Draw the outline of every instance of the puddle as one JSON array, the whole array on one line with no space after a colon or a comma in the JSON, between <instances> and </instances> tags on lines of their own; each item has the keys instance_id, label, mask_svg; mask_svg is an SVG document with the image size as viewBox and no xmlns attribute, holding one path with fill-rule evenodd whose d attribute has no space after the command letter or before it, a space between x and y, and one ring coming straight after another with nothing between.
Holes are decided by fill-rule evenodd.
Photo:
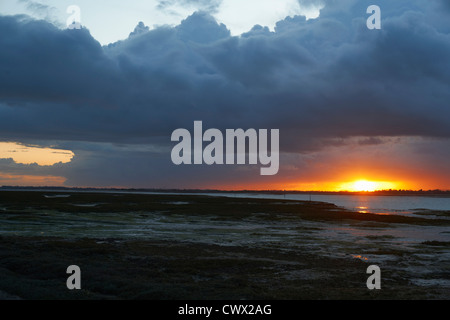
<instances>
[{"instance_id":1,"label":"puddle","mask_svg":"<svg viewBox=\"0 0 450 320\"><path fill-rule=\"evenodd\" d=\"M174 201L172 202L164 202L164 204L168 204L179 205L185 205L190 204L190 202L178 201Z\"/></svg>"},{"instance_id":2,"label":"puddle","mask_svg":"<svg viewBox=\"0 0 450 320\"><path fill-rule=\"evenodd\" d=\"M359 255L352 255L353 258L362 260L363 261L367 261L370 260L366 257Z\"/></svg>"},{"instance_id":3,"label":"puddle","mask_svg":"<svg viewBox=\"0 0 450 320\"><path fill-rule=\"evenodd\" d=\"M88 203L86 204L71 204L72 206L81 207L95 207L102 204L103 203Z\"/></svg>"},{"instance_id":4,"label":"puddle","mask_svg":"<svg viewBox=\"0 0 450 320\"><path fill-rule=\"evenodd\" d=\"M72 195L67 195L61 194L63 195L44 195L45 198L67 198L71 196Z\"/></svg>"}]
</instances>

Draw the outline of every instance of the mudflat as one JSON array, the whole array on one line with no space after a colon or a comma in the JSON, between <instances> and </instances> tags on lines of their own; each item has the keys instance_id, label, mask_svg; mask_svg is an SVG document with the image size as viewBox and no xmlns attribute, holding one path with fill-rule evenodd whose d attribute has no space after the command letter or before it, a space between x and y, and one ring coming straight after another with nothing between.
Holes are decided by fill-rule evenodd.
<instances>
[{"instance_id":1,"label":"mudflat","mask_svg":"<svg viewBox=\"0 0 450 320\"><path fill-rule=\"evenodd\" d=\"M0 196L0 299L11 299L230 299L450 299L450 215L448 211L430 213L423 211L420 216L381 215L349 211L328 203L285 200L255 199L179 194L145 194L78 192L56 193L51 192L1 191ZM66 268L75 264L81 268L81 290L68 290ZM371 264L381 268L381 290L369 290L365 284L369 275L366 271Z\"/></svg>"}]
</instances>

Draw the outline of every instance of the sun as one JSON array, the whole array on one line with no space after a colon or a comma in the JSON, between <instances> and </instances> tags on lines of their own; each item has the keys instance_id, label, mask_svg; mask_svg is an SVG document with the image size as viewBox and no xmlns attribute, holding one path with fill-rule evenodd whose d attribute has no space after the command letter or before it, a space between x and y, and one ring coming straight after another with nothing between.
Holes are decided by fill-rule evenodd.
<instances>
[{"instance_id":1,"label":"sun","mask_svg":"<svg viewBox=\"0 0 450 320\"><path fill-rule=\"evenodd\" d=\"M378 185L376 182L364 180L359 180L354 182L352 187L352 191L367 191L371 192L376 190L378 189Z\"/></svg>"},{"instance_id":2,"label":"sun","mask_svg":"<svg viewBox=\"0 0 450 320\"><path fill-rule=\"evenodd\" d=\"M391 182L379 181L361 180L357 180L355 181L341 184L339 190L343 191L362 192L371 192L375 191L380 190L394 189L396 187L396 183Z\"/></svg>"}]
</instances>

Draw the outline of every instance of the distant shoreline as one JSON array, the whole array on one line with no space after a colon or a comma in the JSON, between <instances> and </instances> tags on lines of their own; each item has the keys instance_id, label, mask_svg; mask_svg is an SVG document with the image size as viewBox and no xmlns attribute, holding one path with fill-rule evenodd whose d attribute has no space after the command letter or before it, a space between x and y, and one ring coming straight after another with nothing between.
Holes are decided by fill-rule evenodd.
<instances>
[{"instance_id":1,"label":"distant shoreline","mask_svg":"<svg viewBox=\"0 0 450 320\"><path fill-rule=\"evenodd\" d=\"M60 192L97 192L140 193L178 193L185 194L207 193L228 194L232 193L241 194L273 194L278 195L299 194L322 195L353 195L376 196L413 196L436 197L450 197L450 190L390 190L368 191L302 191L268 190L228 190L206 189L185 189L131 188L103 188L81 187L31 187L9 186L1 186L0 191L37 191Z\"/></svg>"}]
</instances>

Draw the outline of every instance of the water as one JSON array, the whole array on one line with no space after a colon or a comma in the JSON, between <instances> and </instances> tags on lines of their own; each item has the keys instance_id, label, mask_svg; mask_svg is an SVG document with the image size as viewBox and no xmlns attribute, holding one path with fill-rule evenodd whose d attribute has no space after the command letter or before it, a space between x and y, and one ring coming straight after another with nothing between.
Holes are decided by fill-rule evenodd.
<instances>
[{"instance_id":1,"label":"water","mask_svg":"<svg viewBox=\"0 0 450 320\"><path fill-rule=\"evenodd\" d=\"M450 197L444 197L408 196L391 196L361 195L324 195L314 194L310 196L309 194L285 194L287 195L271 194L243 193L231 193L219 194L211 193L210 195L219 195L232 197L255 198L299 200L306 201L312 200L313 201L328 202L347 209L363 212L394 214L409 214L415 211L422 210L430 210L443 211L450 210Z\"/></svg>"},{"instance_id":2,"label":"water","mask_svg":"<svg viewBox=\"0 0 450 320\"><path fill-rule=\"evenodd\" d=\"M344 195L340 194L336 195L318 194L287 194L249 193L225 193L193 193L193 195L199 195L220 196L246 198L284 199L291 200L309 201L310 200L314 201L332 203L340 207L356 211L383 214L410 214L415 211L422 210L447 211L450 210L450 197L428 196L389 196L367 195ZM163 194L182 195L191 193L131 191L101 191L105 193L121 194L119 193L132 194ZM48 195L44 197L69 197L70 195L62 194L64 195ZM60 191L53 191L36 189L33 191L38 191L59 192ZM75 191L71 190L68 192L86 192L84 191Z\"/></svg>"},{"instance_id":3,"label":"water","mask_svg":"<svg viewBox=\"0 0 450 320\"><path fill-rule=\"evenodd\" d=\"M351 195L303 194L285 194L251 193L225 193L193 193L193 195L223 196L241 198L249 198L291 200L324 202L331 203L343 208L365 213L367 212L381 214L411 214L416 211L430 210L437 211L450 211L450 197L406 196L388 196L366 195ZM138 192L128 192L123 193L152 194L162 194L183 195L191 193ZM112 193L122 193L123 192L114 192Z\"/></svg>"}]
</instances>

